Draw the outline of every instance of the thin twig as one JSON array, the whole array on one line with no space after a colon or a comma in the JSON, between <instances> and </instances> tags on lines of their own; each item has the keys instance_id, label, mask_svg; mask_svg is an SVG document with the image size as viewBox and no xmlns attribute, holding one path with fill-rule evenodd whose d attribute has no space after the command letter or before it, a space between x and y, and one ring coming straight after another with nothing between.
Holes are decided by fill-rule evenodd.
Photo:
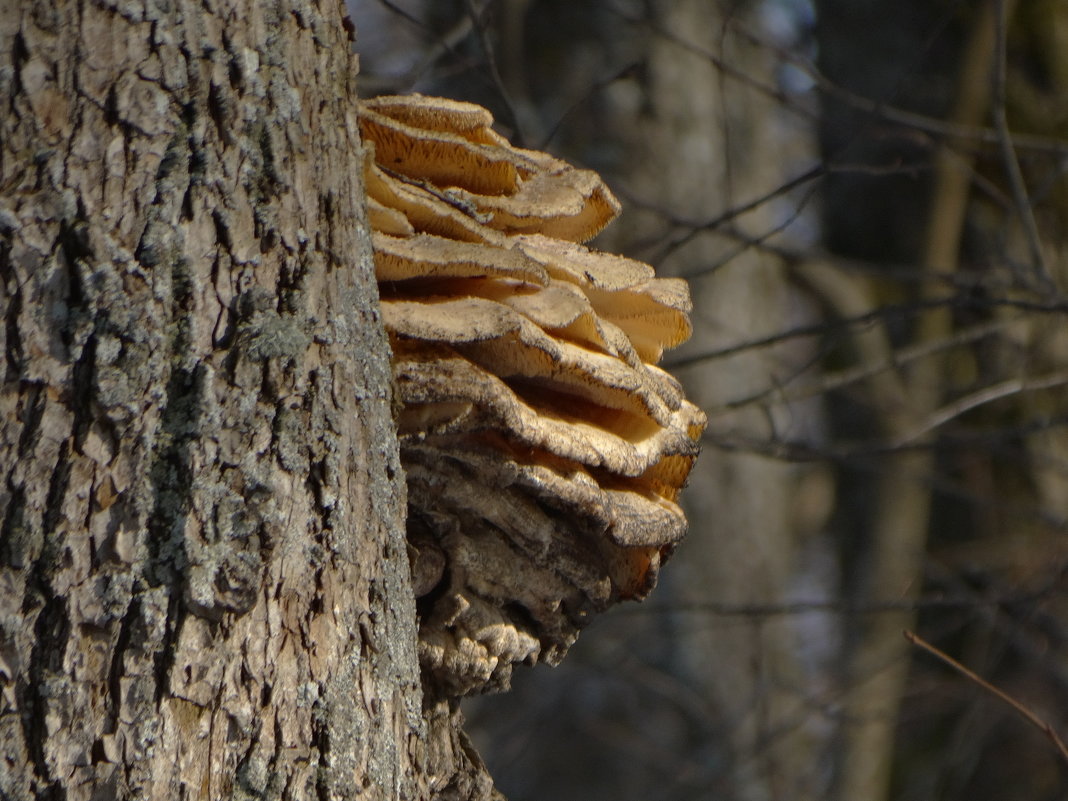
<instances>
[{"instance_id":1,"label":"thin twig","mask_svg":"<svg viewBox=\"0 0 1068 801\"><path fill-rule=\"evenodd\" d=\"M1045 721L1023 704L1000 689L985 680L953 658L913 632L906 630L903 634L910 643L928 652L966 677L988 692L1004 701L1049 738L1063 759L1068 763L1068 747L1050 723Z\"/></svg>"},{"instance_id":2,"label":"thin twig","mask_svg":"<svg viewBox=\"0 0 1068 801\"><path fill-rule=\"evenodd\" d=\"M777 395L776 401L784 404L795 403L813 397L826 395L872 377L883 371L900 368L915 360L978 341L1018 322L1018 318L1010 317L986 322L957 332L946 338L931 342L923 342L896 350L890 355L872 363L862 363L856 367L825 373L820 379L783 392L779 386L768 387L748 395L728 401L720 405L703 409L710 416L730 412Z\"/></svg>"},{"instance_id":3,"label":"thin twig","mask_svg":"<svg viewBox=\"0 0 1068 801\"><path fill-rule=\"evenodd\" d=\"M994 92L993 115L1000 151L1011 189L1014 204L1025 232L1032 260L1032 269L1041 286L1048 290L1054 288L1042 246L1040 234L1014 146L1006 115L1006 79L1007 41L1006 18L1008 13L1005 0L996 0L995 24L997 53L994 64Z\"/></svg>"},{"instance_id":4,"label":"thin twig","mask_svg":"<svg viewBox=\"0 0 1068 801\"><path fill-rule=\"evenodd\" d=\"M390 12L411 25L426 39L426 48L417 62L401 76L375 76L371 74L363 74L364 89L371 94L384 90L394 92L401 88L405 91L410 91L425 73L437 64L445 53L459 60L462 56L457 47L470 34L473 24L469 16L463 15L448 31L439 34L427 23L390 0L378 0L379 4Z\"/></svg>"},{"instance_id":5,"label":"thin twig","mask_svg":"<svg viewBox=\"0 0 1068 801\"><path fill-rule=\"evenodd\" d=\"M911 166L898 164L882 165L822 161L759 196L732 206L705 220L688 219L658 204L652 203L642 198L640 193L631 192L624 186L617 186L616 190L631 206L656 213L674 226L683 230L668 241L659 243L657 253L648 257L649 261L655 264L702 232L718 230L731 221L789 193L795 189L814 182L829 175L867 175L874 176L897 175L917 175L922 169L922 165ZM819 187L812 186L799 205L803 205ZM709 271L703 270L685 275L688 279Z\"/></svg>"},{"instance_id":6,"label":"thin twig","mask_svg":"<svg viewBox=\"0 0 1068 801\"><path fill-rule=\"evenodd\" d=\"M1012 395L1040 390L1068 384L1068 371L1061 371L1029 380L1015 378L986 387L952 402L935 411L922 425L897 440L897 444L904 445L912 443L928 433L971 410L981 406Z\"/></svg>"},{"instance_id":7,"label":"thin twig","mask_svg":"<svg viewBox=\"0 0 1068 801\"><path fill-rule=\"evenodd\" d=\"M822 95L867 115L922 132L936 138L993 145L997 145L1000 138L997 130L984 126L961 124L898 108L885 101L876 100L850 91L824 75L811 60L797 52L777 45L743 25L736 25L736 31L748 41L771 52L775 57L789 64L811 79ZM1060 138L1031 134L1018 134L1013 137L1015 146L1032 152L1064 155L1068 150L1068 143Z\"/></svg>"},{"instance_id":8,"label":"thin twig","mask_svg":"<svg viewBox=\"0 0 1068 801\"><path fill-rule=\"evenodd\" d=\"M1047 303L1014 298L986 299L979 300L966 293L958 293L938 296L923 300L884 305L851 316L809 325L801 325L759 337L755 337L716 349L667 359L662 366L670 370L679 370L707 361L728 357L798 338L821 336L841 330L872 324L886 318L903 317L917 314L923 311L943 307L962 309L980 309L987 310L998 308L1022 310L1043 314L1064 314L1068 309L1068 299L1056 298Z\"/></svg>"},{"instance_id":9,"label":"thin twig","mask_svg":"<svg viewBox=\"0 0 1068 801\"><path fill-rule=\"evenodd\" d=\"M493 83L505 107L506 112L509 118L508 122L513 131L512 138L519 147L525 146L525 138L520 126L519 116L499 71L493 47L490 41L487 29L481 17L483 11L476 6L475 0L465 0L468 14L474 26L480 46L486 59L487 66Z\"/></svg>"},{"instance_id":10,"label":"thin twig","mask_svg":"<svg viewBox=\"0 0 1068 801\"><path fill-rule=\"evenodd\" d=\"M429 30L428 26L421 20L391 0L378 0L379 3L392 13L404 19L411 24L422 30Z\"/></svg>"},{"instance_id":11,"label":"thin twig","mask_svg":"<svg viewBox=\"0 0 1068 801\"><path fill-rule=\"evenodd\" d=\"M616 614L705 614L720 617L746 617L762 619L820 613L847 616L869 616L903 611L918 611L940 609L996 609L1035 602L1051 593L1051 587L1044 587L1040 590L987 598L961 594L953 596L935 596L852 602L839 598L802 600L762 603L735 603L711 601L698 601L688 602L670 601L659 604L650 604L621 607Z\"/></svg>"},{"instance_id":12,"label":"thin twig","mask_svg":"<svg viewBox=\"0 0 1068 801\"><path fill-rule=\"evenodd\" d=\"M825 76L811 60L779 48L754 34L743 26L736 26L739 32L751 41L778 55L812 79L822 95L839 101L855 110L875 118L928 134L936 138L996 145L999 139L997 131L985 126L962 124L904 110L889 103L853 93ZM647 19L635 16L612 6L611 11L631 24L645 26L658 36L672 42L684 50L706 58L726 75L772 99L803 118L815 121L821 119L811 104L805 104L777 87L758 81L748 72L736 67L709 50L670 32ZM1068 150L1068 142L1054 137L1021 134L1014 137L1016 146L1028 150L1064 155Z\"/></svg>"},{"instance_id":13,"label":"thin twig","mask_svg":"<svg viewBox=\"0 0 1068 801\"><path fill-rule=\"evenodd\" d=\"M630 77L636 74L640 67L640 62L632 62L606 76L599 79L592 83L582 95L568 106L558 118L549 131L535 147L539 150L546 150L572 115L586 104L597 94L610 86L617 81Z\"/></svg>"}]
</instances>

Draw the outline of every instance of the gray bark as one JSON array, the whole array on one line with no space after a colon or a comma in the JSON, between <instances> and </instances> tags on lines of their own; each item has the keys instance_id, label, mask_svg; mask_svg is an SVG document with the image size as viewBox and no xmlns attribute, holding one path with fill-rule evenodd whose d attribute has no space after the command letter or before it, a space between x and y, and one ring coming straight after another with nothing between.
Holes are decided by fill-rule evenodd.
<instances>
[{"instance_id":1,"label":"gray bark","mask_svg":"<svg viewBox=\"0 0 1068 801\"><path fill-rule=\"evenodd\" d=\"M449 706L423 711L403 523L404 491L391 415L389 355L379 318L363 205L355 106L355 61L334 2L21 2L0 2L0 340L0 470L0 796L7 798L417 798L450 788L465 797L488 787L476 757L469 757Z\"/></svg>"}]
</instances>

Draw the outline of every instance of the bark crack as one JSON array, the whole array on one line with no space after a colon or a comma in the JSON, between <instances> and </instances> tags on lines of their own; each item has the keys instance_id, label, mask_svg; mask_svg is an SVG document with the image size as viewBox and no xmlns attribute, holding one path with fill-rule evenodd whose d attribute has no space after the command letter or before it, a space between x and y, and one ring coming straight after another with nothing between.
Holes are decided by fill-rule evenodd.
<instances>
[{"instance_id":1,"label":"bark crack","mask_svg":"<svg viewBox=\"0 0 1068 801\"><path fill-rule=\"evenodd\" d=\"M38 561L34 579L39 597L45 599L34 626L35 637L25 676L33 677L33 682L20 682L17 691L20 697L19 706L23 711L21 718L24 740L36 776L46 787L37 791L37 798L58 801L66 798L66 791L60 780L53 777L46 756L49 735L46 721L49 711L49 701L53 689L51 679L61 670L69 631L69 616L65 601L53 595L47 586L48 580L43 574L46 570L43 559Z\"/></svg>"}]
</instances>

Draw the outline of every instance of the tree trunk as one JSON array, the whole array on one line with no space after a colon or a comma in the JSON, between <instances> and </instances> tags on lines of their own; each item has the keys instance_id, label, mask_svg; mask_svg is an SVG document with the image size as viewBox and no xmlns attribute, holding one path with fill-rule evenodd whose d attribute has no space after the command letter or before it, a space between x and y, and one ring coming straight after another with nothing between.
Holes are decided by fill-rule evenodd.
<instances>
[{"instance_id":1,"label":"tree trunk","mask_svg":"<svg viewBox=\"0 0 1068 801\"><path fill-rule=\"evenodd\" d=\"M391 415L389 356L379 317L363 204L355 103L355 64L336 3L155 0L78 3L0 2L0 298L3 383L0 389L0 690L0 796L7 798L418 798L491 792L477 757L470 757L449 707L423 710L415 645L415 617L403 529L404 491Z\"/></svg>"},{"instance_id":2,"label":"tree trunk","mask_svg":"<svg viewBox=\"0 0 1068 801\"><path fill-rule=\"evenodd\" d=\"M809 159L807 138L774 122L775 102L723 71L723 63L759 83L774 84L771 58L734 31L733 24L753 25L745 10L691 0L660 5L662 32L657 38L649 60L651 113L645 139L651 146L631 182L631 189L682 220L711 218L777 189ZM731 797L751 801L778 798L810 799L822 794L818 763L820 737L816 727L805 723L804 699L797 689L817 679L805 673L800 628L794 619L710 621L705 615L680 616L675 631L682 675L712 701L728 733ZM822 523L804 524L799 513L802 470L758 454L707 448L691 479L687 502L693 526L687 552L671 586L685 605L778 604L785 601L797 571L801 538ZM692 350L706 352L758 339L803 318L805 311L778 259L716 233L701 230L664 260L665 270L691 278L695 310ZM800 346L743 349L737 356L701 361L678 373L699 405L710 412L710 434L771 441L792 428L819 429L817 408L786 408L768 388L783 384L809 356ZM772 205L765 203L732 223L756 242L776 228Z\"/></svg>"}]
</instances>

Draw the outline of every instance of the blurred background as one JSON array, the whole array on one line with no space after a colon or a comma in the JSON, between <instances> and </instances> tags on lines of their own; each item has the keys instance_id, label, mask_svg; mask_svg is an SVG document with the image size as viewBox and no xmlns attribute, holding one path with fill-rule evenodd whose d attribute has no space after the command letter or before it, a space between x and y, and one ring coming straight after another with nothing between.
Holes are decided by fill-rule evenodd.
<instances>
[{"instance_id":1,"label":"blurred background","mask_svg":"<svg viewBox=\"0 0 1068 801\"><path fill-rule=\"evenodd\" d=\"M702 454L684 496L692 528L648 602L619 607L588 628L561 667L517 671L512 693L464 702L469 733L510 801L557 799L770 801L1037 800L1068 798L1068 754L1012 706L902 636L908 629L959 661L1058 732L1068 734L1068 5L1058 0L350 0L364 95L418 91L487 105L511 140L599 171L624 203L623 215L594 243L689 279L694 297L695 337L665 360L710 417Z\"/></svg>"}]
</instances>

